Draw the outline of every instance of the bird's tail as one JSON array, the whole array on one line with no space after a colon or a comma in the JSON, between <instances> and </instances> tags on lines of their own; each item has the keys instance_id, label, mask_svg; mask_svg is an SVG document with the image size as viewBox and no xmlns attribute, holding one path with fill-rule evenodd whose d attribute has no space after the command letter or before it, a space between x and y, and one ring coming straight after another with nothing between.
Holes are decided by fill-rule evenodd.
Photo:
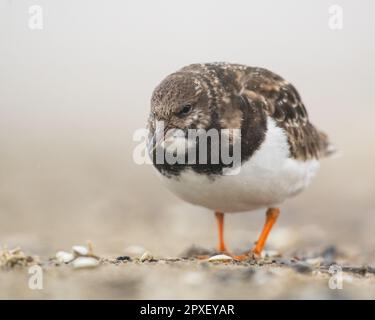
<instances>
[{"instance_id":1,"label":"bird's tail","mask_svg":"<svg viewBox=\"0 0 375 320\"><path fill-rule=\"evenodd\" d=\"M335 145L330 141L327 135L323 132L319 131L320 141L320 152L322 157L336 157L340 155L339 151Z\"/></svg>"}]
</instances>

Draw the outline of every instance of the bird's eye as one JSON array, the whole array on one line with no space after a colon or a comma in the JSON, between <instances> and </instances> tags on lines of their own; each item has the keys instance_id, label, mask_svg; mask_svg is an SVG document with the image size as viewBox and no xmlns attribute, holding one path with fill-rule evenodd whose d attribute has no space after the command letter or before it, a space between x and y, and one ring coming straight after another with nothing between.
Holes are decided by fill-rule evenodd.
<instances>
[{"instance_id":1,"label":"bird's eye","mask_svg":"<svg viewBox=\"0 0 375 320\"><path fill-rule=\"evenodd\" d=\"M179 112L180 113L178 114L183 116L188 114L192 109L192 105L190 104L186 104L185 106L184 104Z\"/></svg>"}]
</instances>

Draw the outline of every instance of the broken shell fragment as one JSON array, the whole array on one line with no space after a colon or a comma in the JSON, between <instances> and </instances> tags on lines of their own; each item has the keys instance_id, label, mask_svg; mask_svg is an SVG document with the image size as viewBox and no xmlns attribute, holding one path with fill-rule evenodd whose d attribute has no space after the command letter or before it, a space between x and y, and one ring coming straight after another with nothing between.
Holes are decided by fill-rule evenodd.
<instances>
[{"instance_id":1,"label":"broken shell fragment","mask_svg":"<svg viewBox=\"0 0 375 320\"><path fill-rule=\"evenodd\" d=\"M80 256L85 256L89 254L89 249L87 247L78 245L76 245L72 247L73 252L77 255Z\"/></svg>"},{"instance_id":2,"label":"broken shell fragment","mask_svg":"<svg viewBox=\"0 0 375 320\"><path fill-rule=\"evenodd\" d=\"M148 251L144 252L142 256L141 256L139 260L142 262L147 261L153 260L153 256L148 252L146 252Z\"/></svg>"},{"instance_id":3,"label":"broken shell fragment","mask_svg":"<svg viewBox=\"0 0 375 320\"><path fill-rule=\"evenodd\" d=\"M224 254L221 254L213 256L208 259L209 262L228 262L233 260L233 258Z\"/></svg>"},{"instance_id":4,"label":"broken shell fragment","mask_svg":"<svg viewBox=\"0 0 375 320\"><path fill-rule=\"evenodd\" d=\"M58 251L55 256L58 262L61 263L67 263L71 262L74 258L74 255L71 253L62 251Z\"/></svg>"},{"instance_id":5,"label":"broken shell fragment","mask_svg":"<svg viewBox=\"0 0 375 320\"><path fill-rule=\"evenodd\" d=\"M77 257L72 263L73 268L77 269L88 268L93 268L98 266L99 264L99 260L96 259L91 257Z\"/></svg>"}]
</instances>

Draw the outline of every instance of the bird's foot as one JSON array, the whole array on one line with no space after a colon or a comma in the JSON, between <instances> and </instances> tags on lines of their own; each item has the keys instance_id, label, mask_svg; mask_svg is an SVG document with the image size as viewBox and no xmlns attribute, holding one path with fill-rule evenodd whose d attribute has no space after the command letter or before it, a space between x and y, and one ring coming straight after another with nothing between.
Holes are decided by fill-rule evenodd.
<instances>
[{"instance_id":1,"label":"bird's foot","mask_svg":"<svg viewBox=\"0 0 375 320\"><path fill-rule=\"evenodd\" d=\"M239 255L233 253L227 250L224 251L221 251L220 254L224 254L234 259L233 260L241 262L244 261L252 260L257 259L261 256L257 254L252 250Z\"/></svg>"},{"instance_id":2,"label":"bird's foot","mask_svg":"<svg viewBox=\"0 0 375 320\"><path fill-rule=\"evenodd\" d=\"M238 255L233 256L233 259L240 262L251 260L253 260L257 258L252 252L249 252L245 253Z\"/></svg>"},{"instance_id":3,"label":"bird's foot","mask_svg":"<svg viewBox=\"0 0 375 320\"><path fill-rule=\"evenodd\" d=\"M261 254L255 248L251 250L243 253L244 254L236 255L231 255L232 258L237 261L243 261L254 260L258 260L261 258Z\"/></svg>"}]
</instances>

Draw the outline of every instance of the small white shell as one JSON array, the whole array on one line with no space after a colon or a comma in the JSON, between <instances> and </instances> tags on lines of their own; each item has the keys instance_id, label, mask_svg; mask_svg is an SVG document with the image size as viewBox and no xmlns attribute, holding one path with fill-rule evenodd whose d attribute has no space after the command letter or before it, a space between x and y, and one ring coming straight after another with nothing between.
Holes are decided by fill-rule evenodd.
<instances>
[{"instance_id":1,"label":"small white shell","mask_svg":"<svg viewBox=\"0 0 375 320\"><path fill-rule=\"evenodd\" d=\"M150 253L146 251L147 252L144 252L142 256L141 256L139 260L142 262L145 261L154 259L153 258L153 257Z\"/></svg>"},{"instance_id":2,"label":"small white shell","mask_svg":"<svg viewBox=\"0 0 375 320\"><path fill-rule=\"evenodd\" d=\"M61 263L68 263L74 259L74 255L71 253L66 252L62 251L58 251L55 256L58 262Z\"/></svg>"},{"instance_id":3,"label":"small white shell","mask_svg":"<svg viewBox=\"0 0 375 320\"><path fill-rule=\"evenodd\" d=\"M216 255L209 258L208 261L213 262L225 262L232 261L233 259L233 258L224 254L218 254L220 255Z\"/></svg>"},{"instance_id":4,"label":"small white shell","mask_svg":"<svg viewBox=\"0 0 375 320\"><path fill-rule=\"evenodd\" d=\"M89 249L87 247L78 245L76 245L72 247L73 252L77 255L81 256L85 256L89 254Z\"/></svg>"},{"instance_id":5,"label":"small white shell","mask_svg":"<svg viewBox=\"0 0 375 320\"><path fill-rule=\"evenodd\" d=\"M78 257L72 262L72 266L76 269L87 268L93 268L98 266L99 265L99 261L97 259L90 257Z\"/></svg>"}]
</instances>

